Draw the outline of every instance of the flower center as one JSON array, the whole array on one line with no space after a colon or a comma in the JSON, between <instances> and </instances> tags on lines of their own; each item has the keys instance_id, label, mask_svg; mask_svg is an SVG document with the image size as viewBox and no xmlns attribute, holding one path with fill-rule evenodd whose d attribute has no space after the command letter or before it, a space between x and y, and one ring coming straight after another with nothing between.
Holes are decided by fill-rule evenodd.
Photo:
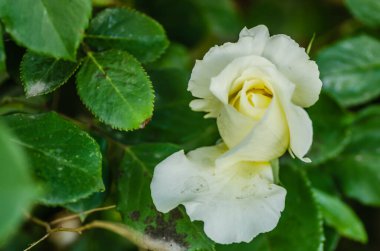
<instances>
[{"instance_id":1,"label":"flower center","mask_svg":"<svg viewBox=\"0 0 380 251\"><path fill-rule=\"evenodd\" d=\"M235 82L230 90L229 95L229 104L233 106L237 110L242 113L248 116L252 117L256 119L261 119L271 102L273 96L272 92L262 80L256 79L249 79L247 80Z\"/></svg>"}]
</instances>

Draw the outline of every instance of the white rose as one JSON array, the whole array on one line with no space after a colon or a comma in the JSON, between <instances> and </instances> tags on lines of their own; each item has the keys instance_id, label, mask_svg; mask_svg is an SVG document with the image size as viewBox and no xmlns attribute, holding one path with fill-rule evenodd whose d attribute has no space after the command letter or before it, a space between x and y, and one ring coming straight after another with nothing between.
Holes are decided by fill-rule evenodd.
<instances>
[{"instance_id":1,"label":"white rose","mask_svg":"<svg viewBox=\"0 0 380 251\"><path fill-rule=\"evenodd\" d=\"M249 242L258 234L270 231L277 225L283 208L284 210L286 189L274 184L272 168L268 162L238 162L230 166L217 166L215 160L228 150L224 144L199 148L185 155L183 151L176 152L156 166L151 185L152 198L157 210L165 213L175 208L180 204L184 205L191 220L200 220L204 222L204 230L208 237L218 243L227 244L238 242Z\"/></svg>"},{"instance_id":2,"label":"white rose","mask_svg":"<svg viewBox=\"0 0 380 251\"><path fill-rule=\"evenodd\" d=\"M206 117L217 118L218 129L223 140L230 150L217 160L222 164L228 165L242 160L253 161L267 161L278 158L288 149L290 153L307 162L311 161L304 157L312 144L312 124L308 115L302 107L308 107L314 104L318 99L322 84L319 78L319 71L315 62L310 60L305 50L289 37L285 35L275 35L270 37L267 27L262 24L249 30L245 28L241 31L239 40L235 43L229 43L211 48L202 60L198 60L193 69L188 89L197 99L192 101L190 105L193 110L207 112Z\"/></svg>"}]
</instances>

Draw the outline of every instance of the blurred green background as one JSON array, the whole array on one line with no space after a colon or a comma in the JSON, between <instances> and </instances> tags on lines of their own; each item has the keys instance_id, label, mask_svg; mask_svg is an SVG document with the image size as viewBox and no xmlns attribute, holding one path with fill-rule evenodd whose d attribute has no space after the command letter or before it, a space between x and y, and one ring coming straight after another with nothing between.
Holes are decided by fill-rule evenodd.
<instances>
[{"instance_id":1,"label":"blurred green background","mask_svg":"<svg viewBox=\"0 0 380 251\"><path fill-rule=\"evenodd\" d=\"M315 60L321 51L341 40L365 33L380 39L380 25L371 25L377 22L375 17L368 23L358 14L347 7L347 3L342 0L127 0L93 0L94 8L94 16L105 7L114 6L127 6L147 14L162 24L170 40L171 44L164 56L155 62L144 65L153 83L156 93L154 118L144 130L126 133L115 131L105 126L101 128L110 137L126 144L135 144L143 142L170 142L178 144L187 151L201 145L212 144L218 137L213 121L202 119L202 114L191 112L187 105L191 98L188 93L184 93L190 73L196 59L200 59L213 45L236 41L240 30L245 26L249 28L264 23L272 34L287 34L306 49L314 37L310 53L311 58ZM332 88L328 90L329 95L323 94L320 105L310 111L312 118L321 119L315 122L315 138L312 152L318 164L336 156L344 147L336 149L330 146L343 144L347 120L351 123L355 114L368 106L378 104L379 100L375 94L372 98L361 97L365 100L351 104ZM325 228L331 249L337 244L337 251L380 251L380 210L374 206L365 206L356 200L345 197L345 202L351 206L363 222L368 235L368 244L363 244L344 238L339 238L331 228ZM73 244L67 247L57 247L53 241L45 241L33 250L63 250L80 251L89 250L93 251L102 250L138 250L126 240L111 233L98 230L83 233ZM46 103L68 117L84 117L88 116L76 93L73 79L60 89L60 102L54 103L54 98L34 98L29 100L30 106L26 109L46 109ZM7 58L7 66L11 79L0 87L9 94L20 93L19 89L13 90L9 82L19 82L18 66L25 50L6 37L5 48L13 54ZM6 251L21 250L44 234L44 230L28 221L3 250ZM308 172L313 184L319 189L331 181L329 177L317 167ZM34 215L45 219L53 217L63 208L38 206L34 210ZM116 211L91 215L88 219L120 220ZM178 111L165 109L169 102L179 102ZM4 105L1 112L5 114L10 108ZM380 82L370 83L374 88L380 86ZM357 47L358 53L366 48L363 43L363 48ZM342 187L331 179L334 187ZM380 59L377 59L375 67L379 68ZM370 50L368 57L376 58ZM183 117L188 117L190 122L184 122ZM185 125L172 128L171 124ZM318 154L329 157L318 159ZM98 137L101 145L106 141ZM324 152L334 149L334 154ZM108 179L107 169L103 178ZM334 165L323 169L334 169ZM331 140L325 141L326 134ZM338 194L345 194L340 189ZM380 190L372 192L380 194ZM321 64L324 58L320 57ZM174 95L176 100L171 100Z\"/></svg>"}]
</instances>

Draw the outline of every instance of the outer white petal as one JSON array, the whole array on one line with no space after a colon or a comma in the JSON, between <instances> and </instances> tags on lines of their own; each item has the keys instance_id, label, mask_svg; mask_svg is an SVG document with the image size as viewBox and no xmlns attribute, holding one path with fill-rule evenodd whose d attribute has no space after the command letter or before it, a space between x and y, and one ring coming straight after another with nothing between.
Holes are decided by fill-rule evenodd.
<instances>
[{"instance_id":1,"label":"outer white petal","mask_svg":"<svg viewBox=\"0 0 380 251\"><path fill-rule=\"evenodd\" d=\"M269 33L267 27L263 25L259 25L249 30L245 28L241 31L239 39L236 43L226 43L221 46L212 47L206 54L202 60L197 60L193 69L189 83L188 90L191 91L192 95L199 98L214 99L214 98L209 89L211 81L211 78L219 74L230 62L239 57L250 55L261 55L269 37Z\"/></svg>"},{"instance_id":2,"label":"outer white petal","mask_svg":"<svg viewBox=\"0 0 380 251\"><path fill-rule=\"evenodd\" d=\"M317 64L314 61L310 60L304 48L302 48L292 39L288 36L284 35L273 35L267 42L263 55L265 57L275 64L280 71L291 81L296 85L295 91L292 99L295 104L304 107L308 107L314 104L318 100L322 85L322 83L319 77L319 72Z\"/></svg>"},{"instance_id":3,"label":"outer white petal","mask_svg":"<svg viewBox=\"0 0 380 251\"><path fill-rule=\"evenodd\" d=\"M195 191L201 189L206 189L207 184L200 179L196 178L201 171L189 161L182 150L173 154L160 163L155 168L153 178L151 184L151 192L153 201L158 211L166 213L178 206L181 203L185 201L190 201L196 198L196 193L191 193L188 191ZM195 180L192 185L192 179Z\"/></svg>"},{"instance_id":4,"label":"outer white petal","mask_svg":"<svg viewBox=\"0 0 380 251\"><path fill-rule=\"evenodd\" d=\"M267 68L267 74L273 78L272 85L275 90L275 94L278 98L285 115L289 130L290 138L290 142L289 149L291 153L292 153L300 159L306 162L310 162L310 159L304 157L308 151L312 143L312 136L313 134L312 123L308 115L305 110L300 107L293 104L291 98L293 96L294 88L293 84L280 73L270 68Z\"/></svg>"},{"instance_id":5,"label":"outer white petal","mask_svg":"<svg viewBox=\"0 0 380 251\"><path fill-rule=\"evenodd\" d=\"M208 118L216 118L219 113L221 109L222 105L217 99L195 99L191 101L189 105L190 107L193 111L202 111L208 113L203 117Z\"/></svg>"},{"instance_id":6,"label":"outer white petal","mask_svg":"<svg viewBox=\"0 0 380 251\"><path fill-rule=\"evenodd\" d=\"M269 164L261 163L244 163L220 169L215 167L215 160L226 148L219 146L200 148L185 156L182 150L169 157L156 167L151 187L153 200L158 210L165 212L180 204L184 205L191 220L199 220L204 221L205 232L210 238L219 243L228 244L235 242L249 242L260 233L271 231L277 225L281 212L284 208L286 191L273 183L273 175Z\"/></svg>"},{"instance_id":7,"label":"outer white petal","mask_svg":"<svg viewBox=\"0 0 380 251\"><path fill-rule=\"evenodd\" d=\"M289 145L289 131L287 118L278 99L275 95L272 102L263 118L254 126L242 141L230 141L233 143L239 143L234 146L217 160L218 166L227 166L240 161L268 161L279 157L285 152ZM227 135L228 131L220 126L222 118L218 116L218 127L223 139L234 136L233 134ZM234 128L231 128L230 131L239 130L239 125Z\"/></svg>"},{"instance_id":8,"label":"outer white petal","mask_svg":"<svg viewBox=\"0 0 380 251\"><path fill-rule=\"evenodd\" d=\"M290 151L297 157L305 162L311 162L310 158L304 158L311 146L313 137L313 133L312 122L305 110L297 106L290 104L286 109L287 118L290 132Z\"/></svg>"},{"instance_id":9,"label":"outer white petal","mask_svg":"<svg viewBox=\"0 0 380 251\"><path fill-rule=\"evenodd\" d=\"M210 169L203 167L205 166L209 167L214 165L214 160L226 150L225 146L222 144L211 147L201 147L189 153L190 154L195 154L195 158L190 161L185 154L183 150L176 152L158 164L155 168L151 186L152 199L157 209L158 210L165 213L173 209L183 202L192 200L198 196L196 192L197 190L201 191L209 189L207 182L202 178L202 174L209 175Z\"/></svg>"}]
</instances>

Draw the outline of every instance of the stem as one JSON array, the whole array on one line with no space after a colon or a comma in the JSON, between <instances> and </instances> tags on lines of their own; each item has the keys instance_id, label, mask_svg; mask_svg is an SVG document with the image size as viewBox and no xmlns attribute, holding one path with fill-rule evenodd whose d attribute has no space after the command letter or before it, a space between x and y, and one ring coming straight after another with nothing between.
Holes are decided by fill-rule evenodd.
<instances>
[{"instance_id":1,"label":"stem","mask_svg":"<svg viewBox=\"0 0 380 251\"><path fill-rule=\"evenodd\" d=\"M44 240L50 236L50 233L45 234L42 238L41 238L37 241L31 244L28 248L24 249L24 251L26 251L30 250L35 246L37 245Z\"/></svg>"},{"instance_id":2,"label":"stem","mask_svg":"<svg viewBox=\"0 0 380 251\"><path fill-rule=\"evenodd\" d=\"M170 241L165 241L160 239L156 239L149 236L141 233L131 228L126 225L119 223L104 221L95 220L87 224L77 228L64 228L60 227L54 228L47 232L42 238L31 244L28 248L24 249L24 251L30 250L38 244L49 237L52 234L59 232L74 232L80 234L84 231L92 229L97 228L108 230L117 234L127 239L134 244L140 248L140 250L145 250L166 251L170 250L175 251L179 251L186 250L185 247L181 246L174 242Z\"/></svg>"},{"instance_id":3,"label":"stem","mask_svg":"<svg viewBox=\"0 0 380 251\"><path fill-rule=\"evenodd\" d=\"M109 206L98 208L93 209L89 210L76 214L70 215L65 217L59 218L50 222L51 225L54 225L59 223L62 222L77 218L78 218L83 215L88 215L93 213L96 212L108 210L115 208L116 208L116 205L113 205Z\"/></svg>"},{"instance_id":4,"label":"stem","mask_svg":"<svg viewBox=\"0 0 380 251\"><path fill-rule=\"evenodd\" d=\"M38 225L39 225L45 228L47 232L50 232L51 231L51 227L50 227L49 223L46 222L30 215L27 215L27 216L30 220Z\"/></svg>"},{"instance_id":5,"label":"stem","mask_svg":"<svg viewBox=\"0 0 380 251\"><path fill-rule=\"evenodd\" d=\"M145 235L133 229L126 225L119 223L104 221L96 220L80 228L81 231L89 229L98 228L105 229L115 233L127 239L140 248L140 250L145 250L166 251L170 250L175 251L179 251L186 250L185 247L181 246L174 242L170 241L166 241L159 239L155 239L147 235Z\"/></svg>"},{"instance_id":6,"label":"stem","mask_svg":"<svg viewBox=\"0 0 380 251\"><path fill-rule=\"evenodd\" d=\"M115 208L117 206L115 205L111 205L105 207L97 208L89 210L76 214L70 215L65 217L59 218L53 221L49 224L48 222L42 220L28 214L26 214L26 215L28 219L36 224L45 228L47 233L41 238L35 242L33 243L27 248L23 251L28 251L41 242L46 239L52 234L58 232L75 232L79 234L80 234L85 230L90 228L92 224L89 224L82 226L78 228L69 228L57 227L52 229L51 226L52 225L70 220L77 218L78 218L82 215L87 215L91 214L95 212L103 211Z\"/></svg>"}]
</instances>

